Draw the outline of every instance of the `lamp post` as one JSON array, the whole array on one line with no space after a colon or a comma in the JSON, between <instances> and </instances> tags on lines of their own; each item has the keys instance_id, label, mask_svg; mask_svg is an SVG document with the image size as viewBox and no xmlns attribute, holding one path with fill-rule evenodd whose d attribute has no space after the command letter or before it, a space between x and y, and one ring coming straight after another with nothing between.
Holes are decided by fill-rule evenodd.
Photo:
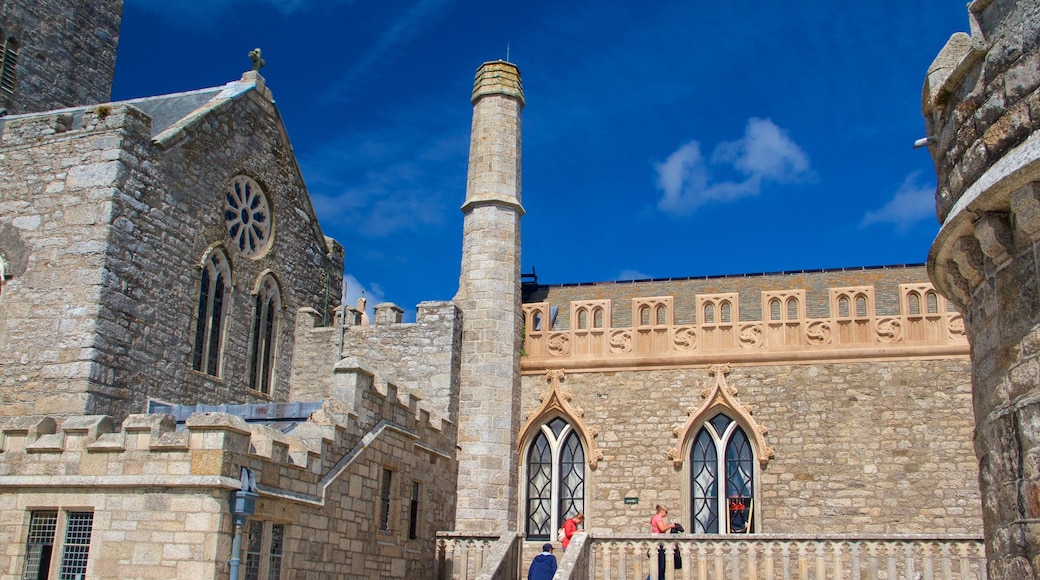
<instances>
[{"instance_id":1,"label":"lamp post","mask_svg":"<svg viewBox=\"0 0 1040 580\"><path fill-rule=\"evenodd\" d=\"M242 536L242 529L248 518L254 514L256 501L259 496L256 492L255 477L250 469L242 468L241 475L242 489L231 492L230 503L230 510L233 517L234 532L231 557L229 561L230 573L230 580L238 580L239 576L240 557Z\"/></svg>"}]
</instances>

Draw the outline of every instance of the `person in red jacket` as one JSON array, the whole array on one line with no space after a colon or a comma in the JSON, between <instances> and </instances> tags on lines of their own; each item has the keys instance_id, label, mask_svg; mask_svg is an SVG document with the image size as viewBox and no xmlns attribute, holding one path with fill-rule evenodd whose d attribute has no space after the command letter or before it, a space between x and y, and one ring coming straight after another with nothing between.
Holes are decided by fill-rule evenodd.
<instances>
[{"instance_id":1,"label":"person in red jacket","mask_svg":"<svg viewBox=\"0 0 1040 580\"><path fill-rule=\"evenodd\" d=\"M583 524L585 518L583 513L579 512L565 521L563 526L564 532L564 537L561 541L564 550L565 552L574 533L576 533L578 526Z\"/></svg>"}]
</instances>

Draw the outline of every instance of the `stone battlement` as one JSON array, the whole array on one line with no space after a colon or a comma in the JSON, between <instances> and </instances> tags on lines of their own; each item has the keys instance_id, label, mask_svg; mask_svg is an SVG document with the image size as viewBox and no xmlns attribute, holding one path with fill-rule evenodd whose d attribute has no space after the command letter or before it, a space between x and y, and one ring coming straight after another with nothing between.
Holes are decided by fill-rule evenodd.
<instances>
[{"instance_id":1,"label":"stone battlement","mask_svg":"<svg viewBox=\"0 0 1040 580\"><path fill-rule=\"evenodd\" d=\"M3 120L0 135L0 147L11 147L37 145L41 142L58 138L81 137L88 134L123 129L128 129L147 139L151 130L151 118L136 107L126 104L104 104L86 108L67 109L38 114L10 117Z\"/></svg>"},{"instance_id":2,"label":"stone battlement","mask_svg":"<svg viewBox=\"0 0 1040 580\"><path fill-rule=\"evenodd\" d=\"M178 477L185 486L193 483L191 476L225 477L227 481L207 480L206 485L235 488L240 466L256 470L262 483L272 489L288 489L314 497L322 495L317 487L351 455L356 456L386 429L396 432L406 440L425 442L414 447L437 457L450 458L444 426L430 424L428 412L416 410L415 404L401 405L392 386L386 397L387 405L411 415L414 420L406 424L384 418L372 425L364 425L337 400L329 400L287 434L264 423L249 423L236 415L220 412L191 414L180 431L172 415L130 415L119 425L105 415L69 417L63 420L49 417L7 419L0 424L0 486L5 485L4 479L13 477L19 481L5 484L27 485L34 476L70 476L69 485L140 485L147 480L155 484L175 485ZM398 420L402 413L393 413Z\"/></svg>"}]
</instances>

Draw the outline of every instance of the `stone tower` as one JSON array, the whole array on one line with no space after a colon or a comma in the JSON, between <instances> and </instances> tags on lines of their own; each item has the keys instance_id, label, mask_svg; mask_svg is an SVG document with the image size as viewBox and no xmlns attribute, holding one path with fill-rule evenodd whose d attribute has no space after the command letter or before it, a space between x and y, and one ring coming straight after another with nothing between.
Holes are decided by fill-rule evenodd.
<instances>
[{"instance_id":1,"label":"stone tower","mask_svg":"<svg viewBox=\"0 0 1040 580\"><path fill-rule=\"evenodd\" d=\"M942 226L930 251L928 263L930 279L962 311L971 348L973 394L976 423L974 441L979 464L989 578L1040 578L1040 437L1040 151L1040 0L973 0L968 7L971 34L954 33L928 70L921 102L938 181L936 204Z\"/></svg>"},{"instance_id":2,"label":"stone tower","mask_svg":"<svg viewBox=\"0 0 1040 580\"><path fill-rule=\"evenodd\" d=\"M82 105L109 102L111 95L123 4L123 0L0 0L0 106L10 114L36 112Z\"/></svg>"},{"instance_id":3,"label":"stone tower","mask_svg":"<svg viewBox=\"0 0 1040 580\"><path fill-rule=\"evenodd\" d=\"M524 212L521 205L520 114L525 102L518 67L503 61L484 63L477 71L472 97L473 115L466 199L461 209L464 214L463 248L459 292L454 300L464 314L460 382L458 443L460 451L456 520L457 531L506 530L517 524L517 436L520 421L519 410L521 327L520 260L520 219Z\"/></svg>"}]
</instances>

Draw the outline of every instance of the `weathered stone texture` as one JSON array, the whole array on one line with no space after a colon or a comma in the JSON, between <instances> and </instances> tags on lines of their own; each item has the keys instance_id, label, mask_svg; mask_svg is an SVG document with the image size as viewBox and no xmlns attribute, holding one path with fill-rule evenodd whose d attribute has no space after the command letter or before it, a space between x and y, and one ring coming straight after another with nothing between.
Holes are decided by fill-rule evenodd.
<instances>
[{"instance_id":1,"label":"weathered stone texture","mask_svg":"<svg viewBox=\"0 0 1040 580\"><path fill-rule=\"evenodd\" d=\"M463 248L459 290L455 299L463 318L458 424L459 466L456 529L463 531L505 531L515 522L519 501L515 437L521 425L517 397L520 387L519 357L521 349L520 220L524 210L520 205L520 112L524 104L517 67L502 61L486 63L478 70L473 95L474 106L467 191L464 212Z\"/></svg>"},{"instance_id":2,"label":"weathered stone texture","mask_svg":"<svg viewBox=\"0 0 1040 580\"><path fill-rule=\"evenodd\" d=\"M18 45L19 51L14 94L0 90L0 107L6 108L10 114L35 112L109 101L115 66L123 0L8 0L0 4L0 42L12 37Z\"/></svg>"},{"instance_id":3,"label":"weathered stone texture","mask_svg":"<svg viewBox=\"0 0 1040 580\"><path fill-rule=\"evenodd\" d=\"M972 373L975 420L975 447L979 462L989 576L996 578L1034 578L1040 575L1040 535L1033 521L1040 515L1037 488L1040 477L1036 467L1040 438L1034 406L1040 393L1036 344L1040 329L1040 283L1037 260L1036 194L1040 167L1040 0L977 0L969 5L970 43L963 33L952 38L931 68L925 86L923 109L929 131L938 137L930 148L938 177L937 211L943 226L929 254L929 273L936 286L961 307L972 352Z\"/></svg>"},{"instance_id":4,"label":"weathered stone texture","mask_svg":"<svg viewBox=\"0 0 1040 580\"><path fill-rule=\"evenodd\" d=\"M333 400L287 435L264 425L249 425L237 417L220 413L192 415L183 432L175 432L172 417L132 415L118 432L106 417L87 417L34 423L10 418L0 421L4 460L0 466L0 538L8 548L0 552L0 576L20 577L30 510L46 508L91 511L95 515L87 577L112 578L220 578L230 557L233 532L228 497L237 487L240 467L253 469L260 494L252 520L286 524L282 568L300 577L374 578L433 578L435 531L448 528L454 515L453 436L444 424L427 424L428 415L397 402L395 392L364 391L358 406L349 410ZM379 526L380 494L384 468L393 472L388 530ZM408 538L413 483L420 486L416 539Z\"/></svg>"},{"instance_id":5,"label":"weathered stone texture","mask_svg":"<svg viewBox=\"0 0 1040 580\"><path fill-rule=\"evenodd\" d=\"M342 290L342 248L321 236L298 171L272 102L248 90L188 128L179 143L165 150L150 139L148 117L130 105L103 105L88 110L74 121L58 114L8 119L0 146L0 184L6 192L0 205L0 253L16 266L3 288L4 325L0 331L0 344L10 355L0 360L1 414L103 412L119 417L144 410L148 398L174 403L209 403L284 400L288 397L296 310L310 306L330 325ZM191 370L193 322L198 306L201 261L212 244L224 246L230 259L233 285L225 304L228 312L219 378ZM243 258L229 241L223 217L224 189L235 174L247 174L261 184L271 202L275 236L270 248L256 259ZM268 397L248 388L248 362L257 282L268 271L278 279L283 307L272 396Z\"/></svg>"},{"instance_id":6,"label":"weathered stone texture","mask_svg":"<svg viewBox=\"0 0 1040 580\"><path fill-rule=\"evenodd\" d=\"M726 380L740 403L750 405L755 421L769 429L764 440L776 453L760 473L757 531L767 533L976 533L981 524L981 508L977 486L978 471L971 448L969 361L961 359L734 367ZM594 444L605 454L594 469L586 469L586 526L591 532L646 532L655 503L670 505L670 516L690 530L689 458L678 469L666 454L678 444L674 431L688 420L687 409L702 406L701 390L712 382L704 368L674 370L568 373L561 386L574 396L569 404L584 411L583 422L599 432ZM530 375L523 378L522 408L526 414L536 409L546 387L545 376ZM639 505L624 505L627 497L639 497Z\"/></svg>"}]
</instances>

